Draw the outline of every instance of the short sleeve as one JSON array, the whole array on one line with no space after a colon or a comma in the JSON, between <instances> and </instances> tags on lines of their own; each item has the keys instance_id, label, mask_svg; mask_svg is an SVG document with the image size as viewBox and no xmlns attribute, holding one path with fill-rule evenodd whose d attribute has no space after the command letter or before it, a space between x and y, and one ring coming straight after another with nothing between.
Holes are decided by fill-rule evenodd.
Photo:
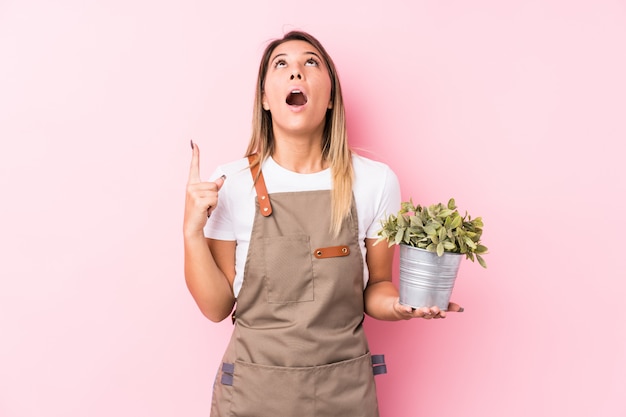
<instances>
[{"instance_id":1,"label":"short sleeve","mask_svg":"<svg viewBox=\"0 0 626 417\"><path fill-rule=\"evenodd\" d=\"M395 173L388 167L384 171L384 180L382 184L382 189L379 195L378 205L374 216L374 220L369 226L366 231L366 238L378 238L378 233L381 228L381 222L385 220L391 214L396 214L400 208L401 198L401 194L399 181Z\"/></svg>"}]
</instances>

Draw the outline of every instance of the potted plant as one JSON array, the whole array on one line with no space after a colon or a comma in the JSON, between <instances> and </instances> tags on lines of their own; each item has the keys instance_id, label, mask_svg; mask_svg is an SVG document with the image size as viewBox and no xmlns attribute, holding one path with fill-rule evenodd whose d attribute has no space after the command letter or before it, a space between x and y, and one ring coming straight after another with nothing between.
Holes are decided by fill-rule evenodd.
<instances>
[{"instance_id":1,"label":"potted plant","mask_svg":"<svg viewBox=\"0 0 626 417\"><path fill-rule=\"evenodd\" d=\"M436 306L446 311L462 257L478 262L482 267L487 268L482 255L487 253L487 247L481 244L483 225L481 217L473 218L466 213L461 216L452 197L445 206L441 203L424 207L413 204L412 200L402 203L400 211L395 215L390 215L382 224L382 229L378 232L379 238L376 244L386 240L389 246L396 244L400 245L400 303L416 308Z\"/></svg>"}]
</instances>

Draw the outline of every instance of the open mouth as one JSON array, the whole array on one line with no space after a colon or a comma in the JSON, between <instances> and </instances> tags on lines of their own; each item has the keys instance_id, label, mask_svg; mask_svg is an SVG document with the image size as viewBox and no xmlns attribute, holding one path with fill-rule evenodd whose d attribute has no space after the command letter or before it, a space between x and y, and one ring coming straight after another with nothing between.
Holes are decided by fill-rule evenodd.
<instances>
[{"instance_id":1,"label":"open mouth","mask_svg":"<svg viewBox=\"0 0 626 417\"><path fill-rule=\"evenodd\" d=\"M307 99L306 95L299 90L292 90L288 95L286 99L286 103L289 105L296 106L301 106L307 103Z\"/></svg>"}]
</instances>

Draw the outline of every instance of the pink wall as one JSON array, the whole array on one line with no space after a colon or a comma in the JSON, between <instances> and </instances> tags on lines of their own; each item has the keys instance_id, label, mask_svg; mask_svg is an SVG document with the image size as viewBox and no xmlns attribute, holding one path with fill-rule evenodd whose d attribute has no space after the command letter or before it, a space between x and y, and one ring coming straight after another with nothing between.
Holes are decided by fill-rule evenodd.
<instances>
[{"instance_id":1,"label":"pink wall","mask_svg":"<svg viewBox=\"0 0 626 417\"><path fill-rule=\"evenodd\" d=\"M427 204L455 196L460 206L485 218L488 270L465 262L454 296L467 311L438 322L366 323L373 351L386 353L390 374L377 378L382 415L615 417L626 415L626 321L624 271L622 259L625 167L619 147L626 137L626 3L617 0L433 1L250 1L247 5L201 1L1 1L0 11L0 417L207 416L212 379L231 327L229 323L211 324L200 315L185 287L182 272L181 214L192 138L201 145L204 176L217 164L242 155L247 142L256 67L266 40L296 27L318 36L334 57L342 75L353 145L393 166L401 180L404 196Z\"/></svg>"}]
</instances>

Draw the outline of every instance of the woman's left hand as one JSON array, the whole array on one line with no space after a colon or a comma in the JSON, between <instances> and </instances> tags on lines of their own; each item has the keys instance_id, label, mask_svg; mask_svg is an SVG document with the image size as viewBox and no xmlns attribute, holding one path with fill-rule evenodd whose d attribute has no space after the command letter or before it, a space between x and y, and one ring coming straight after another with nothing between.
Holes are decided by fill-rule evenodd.
<instances>
[{"instance_id":1,"label":"woman's left hand","mask_svg":"<svg viewBox=\"0 0 626 417\"><path fill-rule=\"evenodd\" d=\"M452 302L449 303L447 311L442 311L438 306L428 307L423 307L415 309L410 306L400 304L398 297L395 301L393 306L395 313L399 315L401 318L406 320L414 318L433 319L445 318L448 312L462 312L465 310L457 304Z\"/></svg>"}]
</instances>

